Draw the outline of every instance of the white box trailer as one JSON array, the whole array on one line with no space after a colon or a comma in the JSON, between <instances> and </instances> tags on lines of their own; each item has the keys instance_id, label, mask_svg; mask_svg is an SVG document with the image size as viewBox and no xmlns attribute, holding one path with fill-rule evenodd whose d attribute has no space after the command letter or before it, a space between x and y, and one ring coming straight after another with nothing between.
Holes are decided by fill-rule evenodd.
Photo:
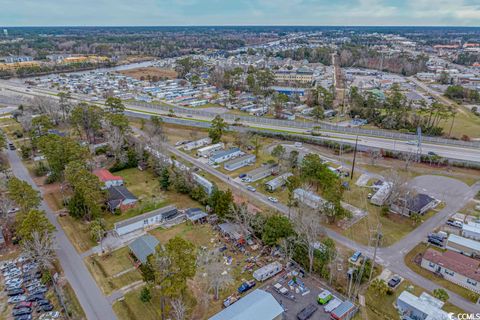
<instances>
[{"instance_id":1,"label":"white box trailer","mask_svg":"<svg viewBox=\"0 0 480 320\"><path fill-rule=\"evenodd\" d=\"M272 277L282 271L283 268L281 263L280 263L276 261L274 262L264 266L261 268L254 271L253 276L257 281L264 281Z\"/></svg>"},{"instance_id":2,"label":"white box trailer","mask_svg":"<svg viewBox=\"0 0 480 320\"><path fill-rule=\"evenodd\" d=\"M330 313L331 312L335 309L342 304L343 301L338 299L338 298L335 297L324 306L324 310L326 313Z\"/></svg>"}]
</instances>

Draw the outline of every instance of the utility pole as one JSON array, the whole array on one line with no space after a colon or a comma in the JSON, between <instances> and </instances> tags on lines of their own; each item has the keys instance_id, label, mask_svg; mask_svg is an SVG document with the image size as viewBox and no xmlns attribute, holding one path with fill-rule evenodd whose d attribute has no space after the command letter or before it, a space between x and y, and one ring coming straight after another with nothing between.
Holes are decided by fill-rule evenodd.
<instances>
[{"instance_id":1,"label":"utility pole","mask_svg":"<svg viewBox=\"0 0 480 320\"><path fill-rule=\"evenodd\" d=\"M382 237L381 229L381 225L379 222L376 229L374 237L375 237L374 241L375 245L374 247L374 251L371 269L370 271L369 278L368 282L370 282L372 277L375 265L376 256L378 247L381 239Z\"/></svg>"},{"instance_id":2,"label":"utility pole","mask_svg":"<svg viewBox=\"0 0 480 320\"><path fill-rule=\"evenodd\" d=\"M358 136L357 134L356 138L354 150L354 154L351 173L350 179L352 180L353 178L355 166L357 150L358 142Z\"/></svg>"}]
</instances>

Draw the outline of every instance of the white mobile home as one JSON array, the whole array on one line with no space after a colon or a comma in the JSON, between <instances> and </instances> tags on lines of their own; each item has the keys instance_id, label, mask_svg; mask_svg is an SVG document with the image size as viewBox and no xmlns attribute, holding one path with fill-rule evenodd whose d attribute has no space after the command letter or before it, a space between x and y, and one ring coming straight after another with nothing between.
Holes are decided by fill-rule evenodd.
<instances>
[{"instance_id":1,"label":"white mobile home","mask_svg":"<svg viewBox=\"0 0 480 320\"><path fill-rule=\"evenodd\" d=\"M234 159L229 161L224 164L224 168L229 171L233 171L256 162L256 156L252 154L247 154Z\"/></svg>"},{"instance_id":2,"label":"white mobile home","mask_svg":"<svg viewBox=\"0 0 480 320\"><path fill-rule=\"evenodd\" d=\"M224 144L222 143L218 143L216 144L215 144L201 148L197 150L197 157L208 157L215 152L223 149L224 148Z\"/></svg>"},{"instance_id":3,"label":"white mobile home","mask_svg":"<svg viewBox=\"0 0 480 320\"><path fill-rule=\"evenodd\" d=\"M174 206L168 206L150 212L127 219L114 224L114 231L120 236L136 231L150 229L157 226L166 220L173 218L177 213L177 208Z\"/></svg>"},{"instance_id":4,"label":"white mobile home","mask_svg":"<svg viewBox=\"0 0 480 320\"><path fill-rule=\"evenodd\" d=\"M272 277L282 271L283 268L282 265L277 261L274 262L264 266L261 268L254 271L253 276L256 280L260 281L264 281Z\"/></svg>"},{"instance_id":5,"label":"white mobile home","mask_svg":"<svg viewBox=\"0 0 480 320\"><path fill-rule=\"evenodd\" d=\"M321 197L313 192L307 191L303 189L299 188L298 188L294 190L294 199L295 199L313 209L317 209L326 202L325 201L322 197Z\"/></svg>"},{"instance_id":6,"label":"white mobile home","mask_svg":"<svg viewBox=\"0 0 480 320\"><path fill-rule=\"evenodd\" d=\"M267 190L271 192L272 192L286 184L288 178L293 175L292 173L288 172L287 172L269 181L265 184Z\"/></svg>"},{"instance_id":7,"label":"white mobile home","mask_svg":"<svg viewBox=\"0 0 480 320\"><path fill-rule=\"evenodd\" d=\"M206 191L209 196L213 191L214 186L212 182L211 182L205 178L195 173L192 173L193 180L202 187Z\"/></svg>"},{"instance_id":8,"label":"white mobile home","mask_svg":"<svg viewBox=\"0 0 480 320\"><path fill-rule=\"evenodd\" d=\"M480 242L470 239L455 235L456 234L450 234L445 245L446 249L454 251L469 256L480 256Z\"/></svg>"},{"instance_id":9,"label":"white mobile home","mask_svg":"<svg viewBox=\"0 0 480 320\"><path fill-rule=\"evenodd\" d=\"M383 183L380 187L371 198L370 201L373 204L378 206L382 206L391 194L391 183L387 182L383 182Z\"/></svg>"},{"instance_id":10,"label":"white mobile home","mask_svg":"<svg viewBox=\"0 0 480 320\"><path fill-rule=\"evenodd\" d=\"M278 170L278 166L274 165L265 165L253 170L246 173L246 177L249 181L250 182L254 182L270 176L274 172Z\"/></svg>"},{"instance_id":11,"label":"white mobile home","mask_svg":"<svg viewBox=\"0 0 480 320\"><path fill-rule=\"evenodd\" d=\"M480 240L480 223L469 222L471 223L466 223L462 225L462 236L463 236L470 239L477 240L477 241Z\"/></svg>"},{"instance_id":12,"label":"white mobile home","mask_svg":"<svg viewBox=\"0 0 480 320\"><path fill-rule=\"evenodd\" d=\"M184 145L183 146L183 150L188 151L196 149L209 145L211 142L211 138L207 137L198 140L187 143Z\"/></svg>"},{"instance_id":13,"label":"white mobile home","mask_svg":"<svg viewBox=\"0 0 480 320\"><path fill-rule=\"evenodd\" d=\"M221 163L229 160L242 155L245 154L238 148L230 148L232 149L218 151L212 154L208 161L209 165L213 165Z\"/></svg>"}]
</instances>

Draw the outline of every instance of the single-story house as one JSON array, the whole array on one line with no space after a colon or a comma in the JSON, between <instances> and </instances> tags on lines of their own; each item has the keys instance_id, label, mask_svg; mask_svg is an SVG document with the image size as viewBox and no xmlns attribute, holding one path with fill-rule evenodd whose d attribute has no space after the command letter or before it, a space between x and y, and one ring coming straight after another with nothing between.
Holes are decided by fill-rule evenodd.
<instances>
[{"instance_id":1,"label":"single-story house","mask_svg":"<svg viewBox=\"0 0 480 320\"><path fill-rule=\"evenodd\" d=\"M271 192L272 192L279 188L284 186L286 183L288 178L293 175L292 173L288 172L287 172L265 183L266 189Z\"/></svg>"},{"instance_id":2,"label":"single-story house","mask_svg":"<svg viewBox=\"0 0 480 320\"><path fill-rule=\"evenodd\" d=\"M399 199L394 203L390 204L390 208L392 212L408 216L412 215L413 213L421 215L425 214L428 210L432 209L440 203L435 199L425 194L418 193L413 196L407 196L405 200L405 198Z\"/></svg>"},{"instance_id":3,"label":"single-story house","mask_svg":"<svg viewBox=\"0 0 480 320\"><path fill-rule=\"evenodd\" d=\"M254 182L262 179L268 177L278 170L278 165L265 165L253 170L246 173L246 177L250 182Z\"/></svg>"},{"instance_id":4,"label":"single-story house","mask_svg":"<svg viewBox=\"0 0 480 320\"><path fill-rule=\"evenodd\" d=\"M279 320L283 319L284 309L270 293L260 289L257 289L240 299L240 300L221 311L208 320L252 320L256 319L267 320Z\"/></svg>"},{"instance_id":5,"label":"single-story house","mask_svg":"<svg viewBox=\"0 0 480 320\"><path fill-rule=\"evenodd\" d=\"M243 245L247 239L250 235L245 232L238 224L228 223L223 223L218 225L218 227L223 235L227 237L233 241L237 244Z\"/></svg>"},{"instance_id":6,"label":"single-story house","mask_svg":"<svg viewBox=\"0 0 480 320\"><path fill-rule=\"evenodd\" d=\"M462 236L468 238L475 240L480 240L480 223L470 222L468 223L464 223L462 226Z\"/></svg>"},{"instance_id":7,"label":"single-story house","mask_svg":"<svg viewBox=\"0 0 480 320\"><path fill-rule=\"evenodd\" d=\"M242 155L243 155L243 153L240 149L235 147L228 150L222 150L214 152L210 157L208 161L208 165L213 165L221 163Z\"/></svg>"},{"instance_id":8,"label":"single-story house","mask_svg":"<svg viewBox=\"0 0 480 320\"><path fill-rule=\"evenodd\" d=\"M136 239L128 245L129 248L135 257L142 263L146 263L149 256L156 252L156 248L159 242L155 237L149 234L146 234Z\"/></svg>"},{"instance_id":9,"label":"single-story house","mask_svg":"<svg viewBox=\"0 0 480 320\"><path fill-rule=\"evenodd\" d=\"M174 205L170 205L141 215L135 216L131 218L118 222L114 224L114 231L120 236L124 235L128 233L137 231L142 230L147 230L157 226L167 220L171 219L177 215L177 209Z\"/></svg>"},{"instance_id":10,"label":"single-story house","mask_svg":"<svg viewBox=\"0 0 480 320\"><path fill-rule=\"evenodd\" d=\"M247 154L234 159L233 159L229 161L224 164L224 168L229 171L233 171L256 162L256 156L252 154Z\"/></svg>"},{"instance_id":11,"label":"single-story house","mask_svg":"<svg viewBox=\"0 0 480 320\"><path fill-rule=\"evenodd\" d=\"M452 251L439 252L433 249L427 249L422 257L421 266L426 269L437 274L440 274L445 279L470 290L475 292L480 293L480 261L475 259L470 258L459 253Z\"/></svg>"},{"instance_id":12,"label":"single-story house","mask_svg":"<svg viewBox=\"0 0 480 320\"><path fill-rule=\"evenodd\" d=\"M202 223L206 222L208 214L201 209L199 208L190 208L185 211L187 217L187 221L188 220L193 223Z\"/></svg>"},{"instance_id":13,"label":"single-story house","mask_svg":"<svg viewBox=\"0 0 480 320\"><path fill-rule=\"evenodd\" d=\"M112 212L118 209L124 211L129 209L135 206L138 200L125 186L112 186L107 189L108 193L107 204L109 208Z\"/></svg>"},{"instance_id":14,"label":"single-story house","mask_svg":"<svg viewBox=\"0 0 480 320\"><path fill-rule=\"evenodd\" d=\"M116 176L111 173L107 170L102 168L103 169L94 169L92 173L99 178L100 181L104 183L105 187L105 189L107 189L113 186L123 186L124 182L123 178L119 176Z\"/></svg>"},{"instance_id":15,"label":"single-story house","mask_svg":"<svg viewBox=\"0 0 480 320\"><path fill-rule=\"evenodd\" d=\"M418 297L407 291L403 291L398 297L396 303L397 309L401 315L401 319L410 320L416 320L420 319L425 320L450 320L449 314L441 309L445 303L424 292Z\"/></svg>"},{"instance_id":16,"label":"single-story house","mask_svg":"<svg viewBox=\"0 0 480 320\"><path fill-rule=\"evenodd\" d=\"M474 257L480 257L480 242L470 239L453 234L449 234L445 247L450 250L460 253L467 256Z\"/></svg>"}]
</instances>

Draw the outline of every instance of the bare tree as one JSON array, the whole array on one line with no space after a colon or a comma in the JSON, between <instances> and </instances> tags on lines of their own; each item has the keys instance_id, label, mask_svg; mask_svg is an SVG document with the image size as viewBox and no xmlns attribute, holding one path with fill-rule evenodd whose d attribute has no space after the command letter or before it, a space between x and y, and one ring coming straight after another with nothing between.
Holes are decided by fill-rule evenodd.
<instances>
[{"instance_id":1,"label":"bare tree","mask_svg":"<svg viewBox=\"0 0 480 320\"><path fill-rule=\"evenodd\" d=\"M14 207L14 202L5 194L7 193L0 193L0 217L3 215L7 216L8 211Z\"/></svg>"},{"instance_id":2,"label":"bare tree","mask_svg":"<svg viewBox=\"0 0 480 320\"><path fill-rule=\"evenodd\" d=\"M213 291L215 300L218 300L220 291L225 289L229 287L234 281L232 275L230 274L223 261L223 257L217 252L211 252L206 251L201 255L199 257L199 262L200 268L204 273L206 277L208 289Z\"/></svg>"},{"instance_id":3,"label":"bare tree","mask_svg":"<svg viewBox=\"0 0 480 320\"><path fill-rule=\"evenodd\" d=\"M51 118L55 125L58 125L62 116L62 113L60 109L58 101L53 99L49 97L41 96L35 96L32 101L32 106L34 110L41 114L47 115Z\"/></svg>"},{"instance_id":4,"label":"bare tree","mask_svg":"<svg viewBox=\"0 0 480 320\"><path fill-rule=\"evenodd\" d=\"M321 237L324 233L324 229L320 222L320 218L317 212L314 210L304 206L294 219L294 226L296 231L298 235L298 241L306 247L308 255L309 261L309 272L311 273L313 270L314 254L316 245L319 241Z\"/></svg>"},{"instance_id":5,"label":"bare tree","mask_svg":"<svg viewBox=\"0 0 480 320\"><path fill-rule=\"evenodd\" d=\"M295 247L296 245L297 237L295 236L288 236L290 237L282 238L280 241L280 246L282 250L285 257L286 263L290 262L293 256Z\"/></svg>"},{"instance_id":6,"label":"bare tree","mask_svg":"<svg viewBox=\"0 0 480 320\"><path fill-rule=\"evenodd\" d=\"M405 171L408 171L409 168L412 161L413 161L416 159L416 155L414 153L410 152L405 152L407 153L402 154L401 158L404 160L404 167Z\"/></svg>"},{"instance_id":7,"label":"bare tree","mask_svg":"<svg viewBox=\"0 0 480 320\"><path fill-rule=\"evenodd\" d=\"M370 160L371 165L376 165L378 159L379 161L382 157L382 155L380 151L379 150L371 149L367 151L367 153Z\"/></svg>"},{"instance_id":8,"label":"bare tree","mask_svg":"<svg viewBox=\"0 0 480 320\"><path fill-rule=\"evenodd\" d=\"M24 252L27 257L38 262L40 269L47 270L53 268L53 263L56 258L56 254L55 251L56 247L54 241L53 235L47 232L41 234L36 231L32 233L32 240L24 240L22 243Z\"/></svg>"},{"instance_id":9,"label":"bare tree","mask_svg":"<svg viewBox=\"0 0 480 320\"><path fill-rule=\"evenodd\" d=\"M120 162L124 162L125 158L125 153L123 152L124 140L124 132L123 134L119 127L111 125L108 125L107 131L107 135L108 143L111 149L116 160Z\"/></svg>"},{"instance_id":10,"label":"bare tree","mask_svg":"<svg viewBox=\"0 0 480 320\"><path fill-rule=\"evenodd\" d=\"M388 183L390 186L390 193L385 202L386 205L389 205L397 201L405 196L408 191L407 180L406 176L399 174L399 172L392 169L390 169L382 173L382 175L384 178L384 183Z\"/></svg>"},{"instance_id":11,"label":"bare tree","mask_svg":"<svg viewBox=\"0 0 480 320\"><path fill-rule=\"evenodd\" d=\"M171 316L176 320L182 320L186 319L187 307L184 302L182 298L178 297L173 299L170 303L172 308L171 311Z\"/></svg>"},{"instance_id":12,"label":"bare tree","mask_svg":"<svg viewBox=\"0 0 480 320\"><path fill-rule=\"evenodd\" d=\"M253 235L254 233L253 227L256 216L254 213L250 213L248 210L247 204L243 203L237 206L232 206L231 215L232 220L237 224L238 224L244 233L247 234Z\"/></svg>"}]
</instances>

